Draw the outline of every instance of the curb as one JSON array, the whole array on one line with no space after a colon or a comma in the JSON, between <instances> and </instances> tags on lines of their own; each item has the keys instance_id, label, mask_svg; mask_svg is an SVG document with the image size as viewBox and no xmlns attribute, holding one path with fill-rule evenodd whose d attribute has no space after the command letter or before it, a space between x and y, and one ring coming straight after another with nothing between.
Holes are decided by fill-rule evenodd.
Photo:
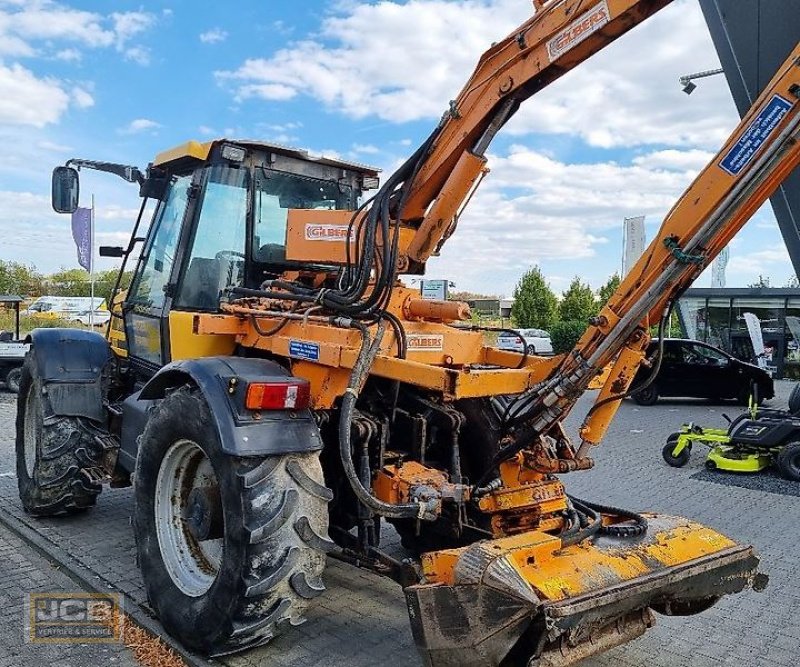
<instances>
[{"instance_id":1,"label":"curb","mask_svg":"<svg viewBox=\"0 0 800 667\"><path fill-rule=\"evenodd\" d=\"M106 593L112 591L118 594L123 601L123 611L138 625L152 635L157 637L173 650L191 667L218 667L221 663L209 661L202 657L189 651L166 633L156 619L151 615L126 593L118 589L109 581L93 572L64 550L41 535L25 523L5 512L0 512L0 524L13 533L54 565L58 565L64 573L83 589L96 593Z\"/></svg>"}]
</instances>

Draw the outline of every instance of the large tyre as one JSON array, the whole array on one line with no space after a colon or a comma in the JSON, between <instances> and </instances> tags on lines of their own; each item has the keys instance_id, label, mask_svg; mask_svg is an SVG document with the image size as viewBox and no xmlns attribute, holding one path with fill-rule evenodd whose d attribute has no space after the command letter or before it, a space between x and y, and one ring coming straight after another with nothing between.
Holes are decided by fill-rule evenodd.
<instances>
[{"instance_id":1,"label":"large tyre","mask_svg":"<svg viewBox=\"0 0 800 667\"><path fill-rule=\"evenodd\" d=\"M29 357L22 368L17 406L16 437L16 464L19 494L25 511L36 516L50 516L80 512L94 505L102 488L85 471L98 466L103 449L96 443L91 427L80 418L66 417L50 417L45 421L43 411L43 389L35 371L34 364Z\"/></svg>"},{"instance_id":2,"label":"large tyre","mask_svg":"<svg viewBox=\"0 0 800 667\"><path fill-rule=\"evenodd\" d=\"M644 406L649 406L653 405L658 401L659 395L657 387L655 383L652 383L641 391L632 394L633 400L638 404Z\"/></svg>"},{"instance_id":3,"label":"large tyre","mask_svg":"<svg viewBox=\"0 0 800 667\"><path fill-rule=\"evenodd\" d=\"M20 385L22 373L22 367L12 369L7 373L5 381L7 389L13 393L18 394L20 390Z\"/></svg>"},{"instance_id":4,"label":"large tyre","mask_svg":"<svg viewBox=\"0 0 800 667\"><path fill-rule=\"evenodd\" d=\"M783 476L788 479L794 481L800 481L800 443L794 442L786 445L782 448L778 456L778 467Z\"/></svg>"},{"instance_id":5,"label":"large tyre","mask_svg":"<svg viewBox=\"0 0 800 667\"><path fill-rule=\"evenodd\" d=\"M189 648L211 655L230 653L266 643L286 627L303 622L303 613L312 599L325 590L321 579L329 547L327 505L333 495L324 485L318 452L268 457L237 457L224 454L208 406L199 391L187 387L177 390L165 398L150 417L142 437L135 475L135 505L134 520L138 557L149 601L167 631Z\"/></svg>"},{"instance_id":6,"label":"large tyre","mask_svg":"<svg viewBox=\"0 0 800 667\"><path fill-rule=\"evenodd\" d=\"M679 434L677 433L673 433L668 437L665 445L662 450L662 456L666 463L673 467L683 467L688 463L691 453L691 443L684 448L676 457L672 454L678 442Z\"/></svg>"}]
</instances>

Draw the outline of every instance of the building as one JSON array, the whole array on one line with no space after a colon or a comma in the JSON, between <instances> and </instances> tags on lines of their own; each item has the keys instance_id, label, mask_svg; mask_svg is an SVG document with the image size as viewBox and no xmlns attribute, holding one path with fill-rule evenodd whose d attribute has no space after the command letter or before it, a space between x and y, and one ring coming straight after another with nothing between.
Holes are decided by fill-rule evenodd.
<instances>
[{"instance_id":1,"label":"building","mask_svg":"<svg viewBox=\"0 0 800 667\"><path fill-rule=\"evenodd\" d=\"M778 378L800 379L800 288L697 288L687 290L679 302L677 309L683 336L707 342L720 348L740 359L754 363L760 362ZM758 330L763 340L764 352L759 361L747 322L748 318Z\"/></svg>"}]
</instances>

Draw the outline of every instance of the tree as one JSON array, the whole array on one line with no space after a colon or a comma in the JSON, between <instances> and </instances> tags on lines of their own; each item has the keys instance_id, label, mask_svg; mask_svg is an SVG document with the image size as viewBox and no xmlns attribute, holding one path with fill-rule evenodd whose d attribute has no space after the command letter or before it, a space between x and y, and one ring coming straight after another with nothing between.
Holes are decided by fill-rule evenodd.
<instances>
[{"instance_id":1,"label":"tree","mask_svg":"<svg viewBox=\"0 0 800 667\"><path fill-rule=\"evenodd\" d=\"M549 329L557 319L558 304L557 299L538 266L534 266L523 275L514 290L514 302L512 308L512 315L519 327Z\"/></svg>"},{"instance_id":2,"label":"tree","mask_svg":"<svg viewBox=\"0 0 800 667\"><path fill-rule=\"evenodd\" d=\"M747 287L752 288L770 288L770 277L765 277L759 274L758 280L748 285Z\"/></svg>"},{"instance_id":3,"label":"tree","mask_svg":"<svg viewBox=\"0 0 800 667\"><path fill-rule=\"evenodd\" d=\"M614 273L598 291L598 295L599 307L602 308L616 291L619 287L621 280L619 274Z\"/></svg>"},{"instance_id":4,"label":"tree","mask_svg":"<svg viewBox=\"0 0 800 667\"><path fill-rule=\"evenodd\" d=\"M0 293L5 294L11 294L23 296L40 296L42 292L42 275L37 272L33 266L27 266L20 263L0 260Z\"/></svg>"},{"instance_id":5,"label":"tree","mask_svg":"<svg viewBox=\"0 0 800 667\"><path fill-rule=\"evenodd\" d=\"M56 296L79 297L86 297L90 296L91 290L90 277L87 271L78 268L68 269L62 268L61 270L48 276L46 280L47 288L50 295Z\"/></svg>"},{"instance_id":6,"label":"tree","mask_svg":"<svg viewBox=\"0 0 800 667\"><path fill-rule=\"evenodd\" d=\"M599 311L598 305L591 287L587 284L581 283L580 279L577 275L570 284L559 305L559 319L562 321L580 321L585 323L591 317L595 316Z\"/></svg>"},{"instance_id":7,"label":"tree","mask_svg":"<svg viewBox=\"0 0 800 667\"><path fill-rule=\"evenodd\" d=\"M550 331L553 351L556 355L566 353L573 349L576 344L587 328L587 323L580 321L559 321L554 324Z\"/></svg>"}]
</instances>

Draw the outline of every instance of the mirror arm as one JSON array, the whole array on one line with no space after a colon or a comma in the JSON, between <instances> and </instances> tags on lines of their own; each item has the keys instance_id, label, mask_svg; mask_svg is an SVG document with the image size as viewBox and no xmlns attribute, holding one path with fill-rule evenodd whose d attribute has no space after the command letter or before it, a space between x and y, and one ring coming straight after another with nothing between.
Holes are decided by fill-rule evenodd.
<instances>
[{"instance_id":1,"label":"mirror arm","mask_svg":"<svg viewBox=\"0 0 800 667\"><path fill-rule=\"evenodd\" d=\"M145 177L138 167L129 165L80 159L71 159L67 161L65 166L72 166L79 170L82 168L92 169L113 174L118 176L131 183L136 183L141 186L145 182Z\"/></svg>"}]
</instances>

